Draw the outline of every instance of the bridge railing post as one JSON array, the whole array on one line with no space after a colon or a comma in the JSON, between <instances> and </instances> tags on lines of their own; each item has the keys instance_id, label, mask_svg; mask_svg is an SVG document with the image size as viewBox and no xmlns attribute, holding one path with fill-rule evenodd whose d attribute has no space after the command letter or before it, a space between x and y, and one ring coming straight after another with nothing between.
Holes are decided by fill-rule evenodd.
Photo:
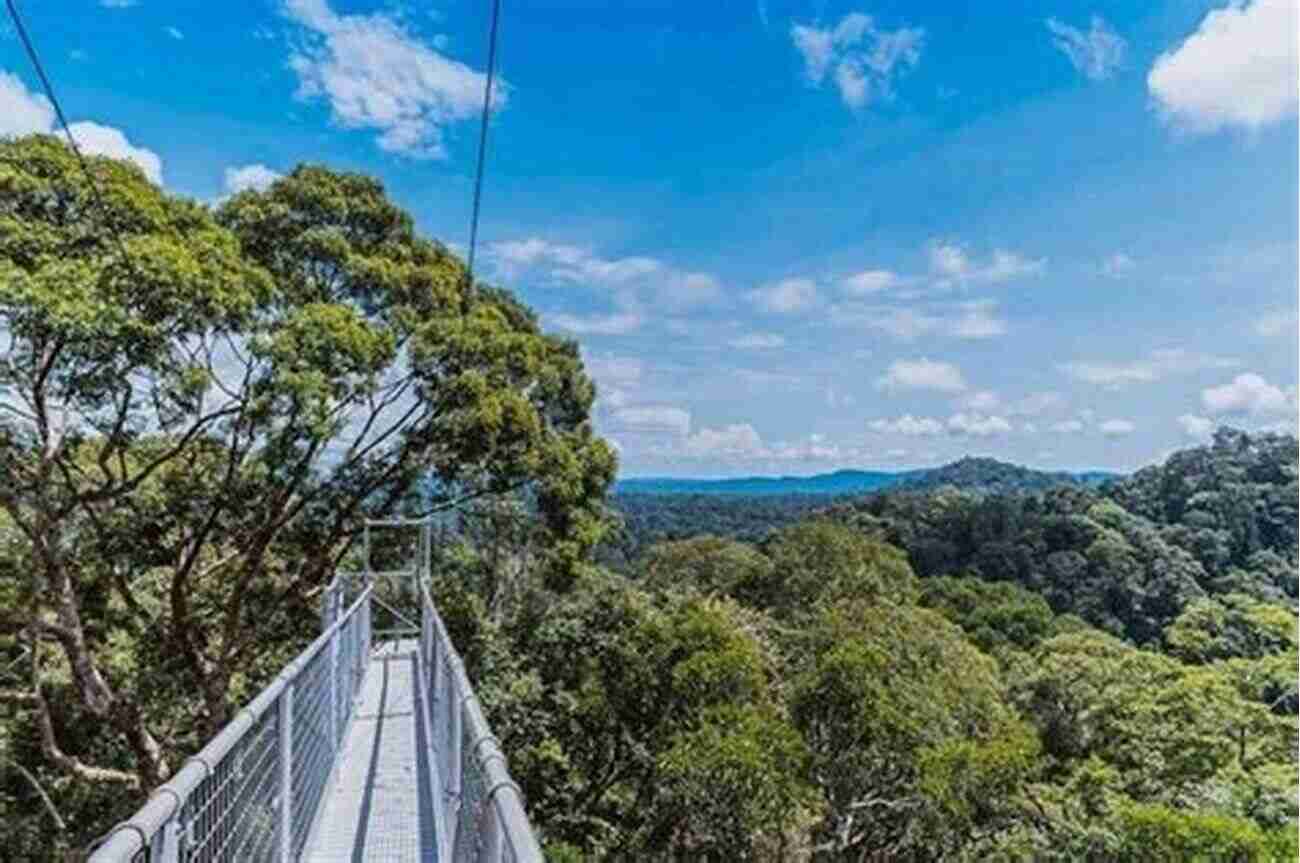
<instances>
[{"instance_id":1,"label":"bridge railing post","mask_svg":"<svg viewBox=\"0 0 1300 863\"><path fill-rule=\"evenodd\" d=\"M277 718L277 738L279 801L277 817L277 858L280 863L292 863L292 757L293 713L295 685L292 681L285 687L279 699Z\"/></svg>"}]
</instances>

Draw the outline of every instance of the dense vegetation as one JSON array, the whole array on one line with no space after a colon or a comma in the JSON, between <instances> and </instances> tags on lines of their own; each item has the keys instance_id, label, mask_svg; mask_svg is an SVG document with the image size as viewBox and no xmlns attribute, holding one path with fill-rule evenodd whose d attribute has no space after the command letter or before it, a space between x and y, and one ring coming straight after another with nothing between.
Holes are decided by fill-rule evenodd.
<instances>
[{"instance_id":1,"label":"dense vegetation","mask_svg":"<svg viewBox=\"0 0 1300 863\"><path fill-rule=\"evenodd\" d=\"M556 859L1137 860L1294 860L1297 852L1296 438L1221 431L1210 446L1192 449L1098 490L1069 485L1036 493L894 492L839 504L771 531L757 543L706 535L654 544L621 575L589 569L570 595L499 625L489 624L464 586L474 579L449 572L442 589L517 777ZM707 506L694 495L682 499L689 514ZM482 565L464 548L460 566Z\"/></svg>"},{"instance_id":2,"label":"dense vegetation","mask_svg":"<svg viewBox=\"0 0 1300 863\"><path fill-rule=\"evenodd\" d=\"M421 237L373 180L311 167L211 208L163 193L126 164L92 160L106 192L97 204L70 154L50 137L0 142L0 323L9 339L0 372L0 841L6 860L68 858L132 808L315 632L318 588L348 555L365 516L454 511L459 533L439 549L434 589L552 860L1295 860L1297 852L1296 438L1221 431L1212 443L1096 489L1090 477L1062 484L1001 466L964 461L935 481L858 499L770 499L729 509L698 497L661 499L602 548L617 569L592 560L611 523L603 503L615 461L587 422L594 393L573 343L544 336L531 312L502 291L468 284L459 260Z\"/></svg>"},{"instance_id":3,"label":"dense vegetation","mask_svg":"<svg viewBox=\"0 0 1300 863\"><path fill-rule=\"evenodd\" d=\"M100 194L95 195L73 153L52 136L0 141L0 650L0 858L42 860L73 852L132 810L314 634L318 592L349 553L364 518L526 498L531 518L511 539L530 551L530 571L550 585L569 582L603 529L603 494L615 471L612 450L591 433L588 415L594 392L574 343L542 334L534 315L503 291L469 284L459 259L414 232L412 222L371 178L303 165L265 191L245 191L214 208L161 191L129 163L91 159Z\"/></svg>"},{"instance_id":4,"label":"dense vegetation","mask_svg":"<svg viewBox=\"0 0 1300 863\"><path fill-rule=\"evenodd\" d=\"M842 500L862 500L868 490L878 496L904 490L918 492L950 486L974 493L1041 491L1064 485L1094 487L1115 476L1103 472L1072 473L1039 471L989 458L968 457L940 467L891 474L845 471L805 478L752 478L733 480L628 480L616 482L609 500L620 517L618 528L606 535L596 552L598 562L624 572L649 546L657 542L708 534L757 542L774 529L796 521Z\"/></svg>"}]
</instances>

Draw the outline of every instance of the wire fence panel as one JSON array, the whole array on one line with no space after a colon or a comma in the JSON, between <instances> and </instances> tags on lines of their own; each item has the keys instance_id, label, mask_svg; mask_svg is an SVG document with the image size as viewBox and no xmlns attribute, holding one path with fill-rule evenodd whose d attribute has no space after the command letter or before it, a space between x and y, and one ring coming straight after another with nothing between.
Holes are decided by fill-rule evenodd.
<instances>
[{"instance_id":1,"label":"wire fence panel","mask_svg":"<svg viewBox=\"0 0 1300 863\"><path fill-rule=\"evenodd\" d=\"M543 863L543 854L524 811L518 787L509 777L506 761L477 703L462 663L433 604L426 585L421 585L421 642L419 652L427 683L423 690L432 701L427 712L437 722L435 762L447 805L442 824L452 835L443 837L443 846L455 863Z\"/></svg>"},{"instance_id":2,"label":"wire fence panel","mask_svg":"<svg viewBox=\"0 0 1300 863\"><path fill-rule=\"evenodd\" d=\"M89 858L89 863L258 863L296 859L305 844L352 711L352 705L362 680L371 645L370 588L364 588L346 611L342 603L347 581L338 578L324 594L323 633L197 754L163 785L133 817L114 828Z\"/></svg>"}]
</instances>

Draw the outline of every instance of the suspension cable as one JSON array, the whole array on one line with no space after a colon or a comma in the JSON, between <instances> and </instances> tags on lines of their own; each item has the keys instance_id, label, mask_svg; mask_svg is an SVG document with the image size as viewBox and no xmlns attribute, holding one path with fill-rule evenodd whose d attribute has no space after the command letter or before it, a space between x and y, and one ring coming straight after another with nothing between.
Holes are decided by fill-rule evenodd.
<instances>
[{"instance_id":1,"label":"suspension cable","mask_svg":"<svg viewBox=\"0 0 1300 863\"><path fill-rule=\"evenodd\" d=\"M488 46L488 61L479 139L479 145L474 189L466 272L467 291L473 291L473 276L486 154L489 122L494 81L500 9L500 0L493 0Z\"/></svg>"},{"instance_id":2,"label":"suspension cable","mask_svg":"<svg viewBox=\"0 0 1300 863\"><path fill-rule=\"evenodd\" d=\"M73 134L53 87L13 0L5 0L9 15L45 93L53 108L70 146L88 182L94 203L107 222L108 212L95 177ZM122 259L138 287L142 280L126 247L119 232L110 230Z\"/></svg>"}]
</instances>

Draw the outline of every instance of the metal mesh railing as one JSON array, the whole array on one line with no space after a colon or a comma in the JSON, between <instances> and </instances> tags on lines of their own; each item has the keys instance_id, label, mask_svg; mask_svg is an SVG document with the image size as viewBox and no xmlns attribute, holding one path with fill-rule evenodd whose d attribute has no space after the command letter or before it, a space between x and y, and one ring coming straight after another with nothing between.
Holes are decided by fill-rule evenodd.
<instances>
[{"instance_id":1,"label":"metal mesh railing","mask_svg":"<svg viewBox=\"0 0 1300 863\"><path fill-rule=\"evenodd\" d=\"M499 863L541 863L543 856L526 815L518 786L510 779L505 758L482 713L460 659L433 604L426 585L421 585L420 659L424 677L424 693L429 702L426 713L433 721L434 760L439 785L446 801L440 826L442 847L447 859L461 863Z\"/></svg>"},{"instance_id":2,"label":"metal mesh railing","mask_svg":"<svg viewBox=\"0 0 1300 863\"><path fill-rule=\"evenodd\" d=\"M189 863L253 863L294 860L303 849L351 715L353 701L363 677L371 642L371 588L364 587L350 607L343 611L340 578L326 592L322 634L292 662L206 746L163 785L133 817L114 828L89 859L91 863L155 863L185 860Z\"/></svg>"}]
</instances>

